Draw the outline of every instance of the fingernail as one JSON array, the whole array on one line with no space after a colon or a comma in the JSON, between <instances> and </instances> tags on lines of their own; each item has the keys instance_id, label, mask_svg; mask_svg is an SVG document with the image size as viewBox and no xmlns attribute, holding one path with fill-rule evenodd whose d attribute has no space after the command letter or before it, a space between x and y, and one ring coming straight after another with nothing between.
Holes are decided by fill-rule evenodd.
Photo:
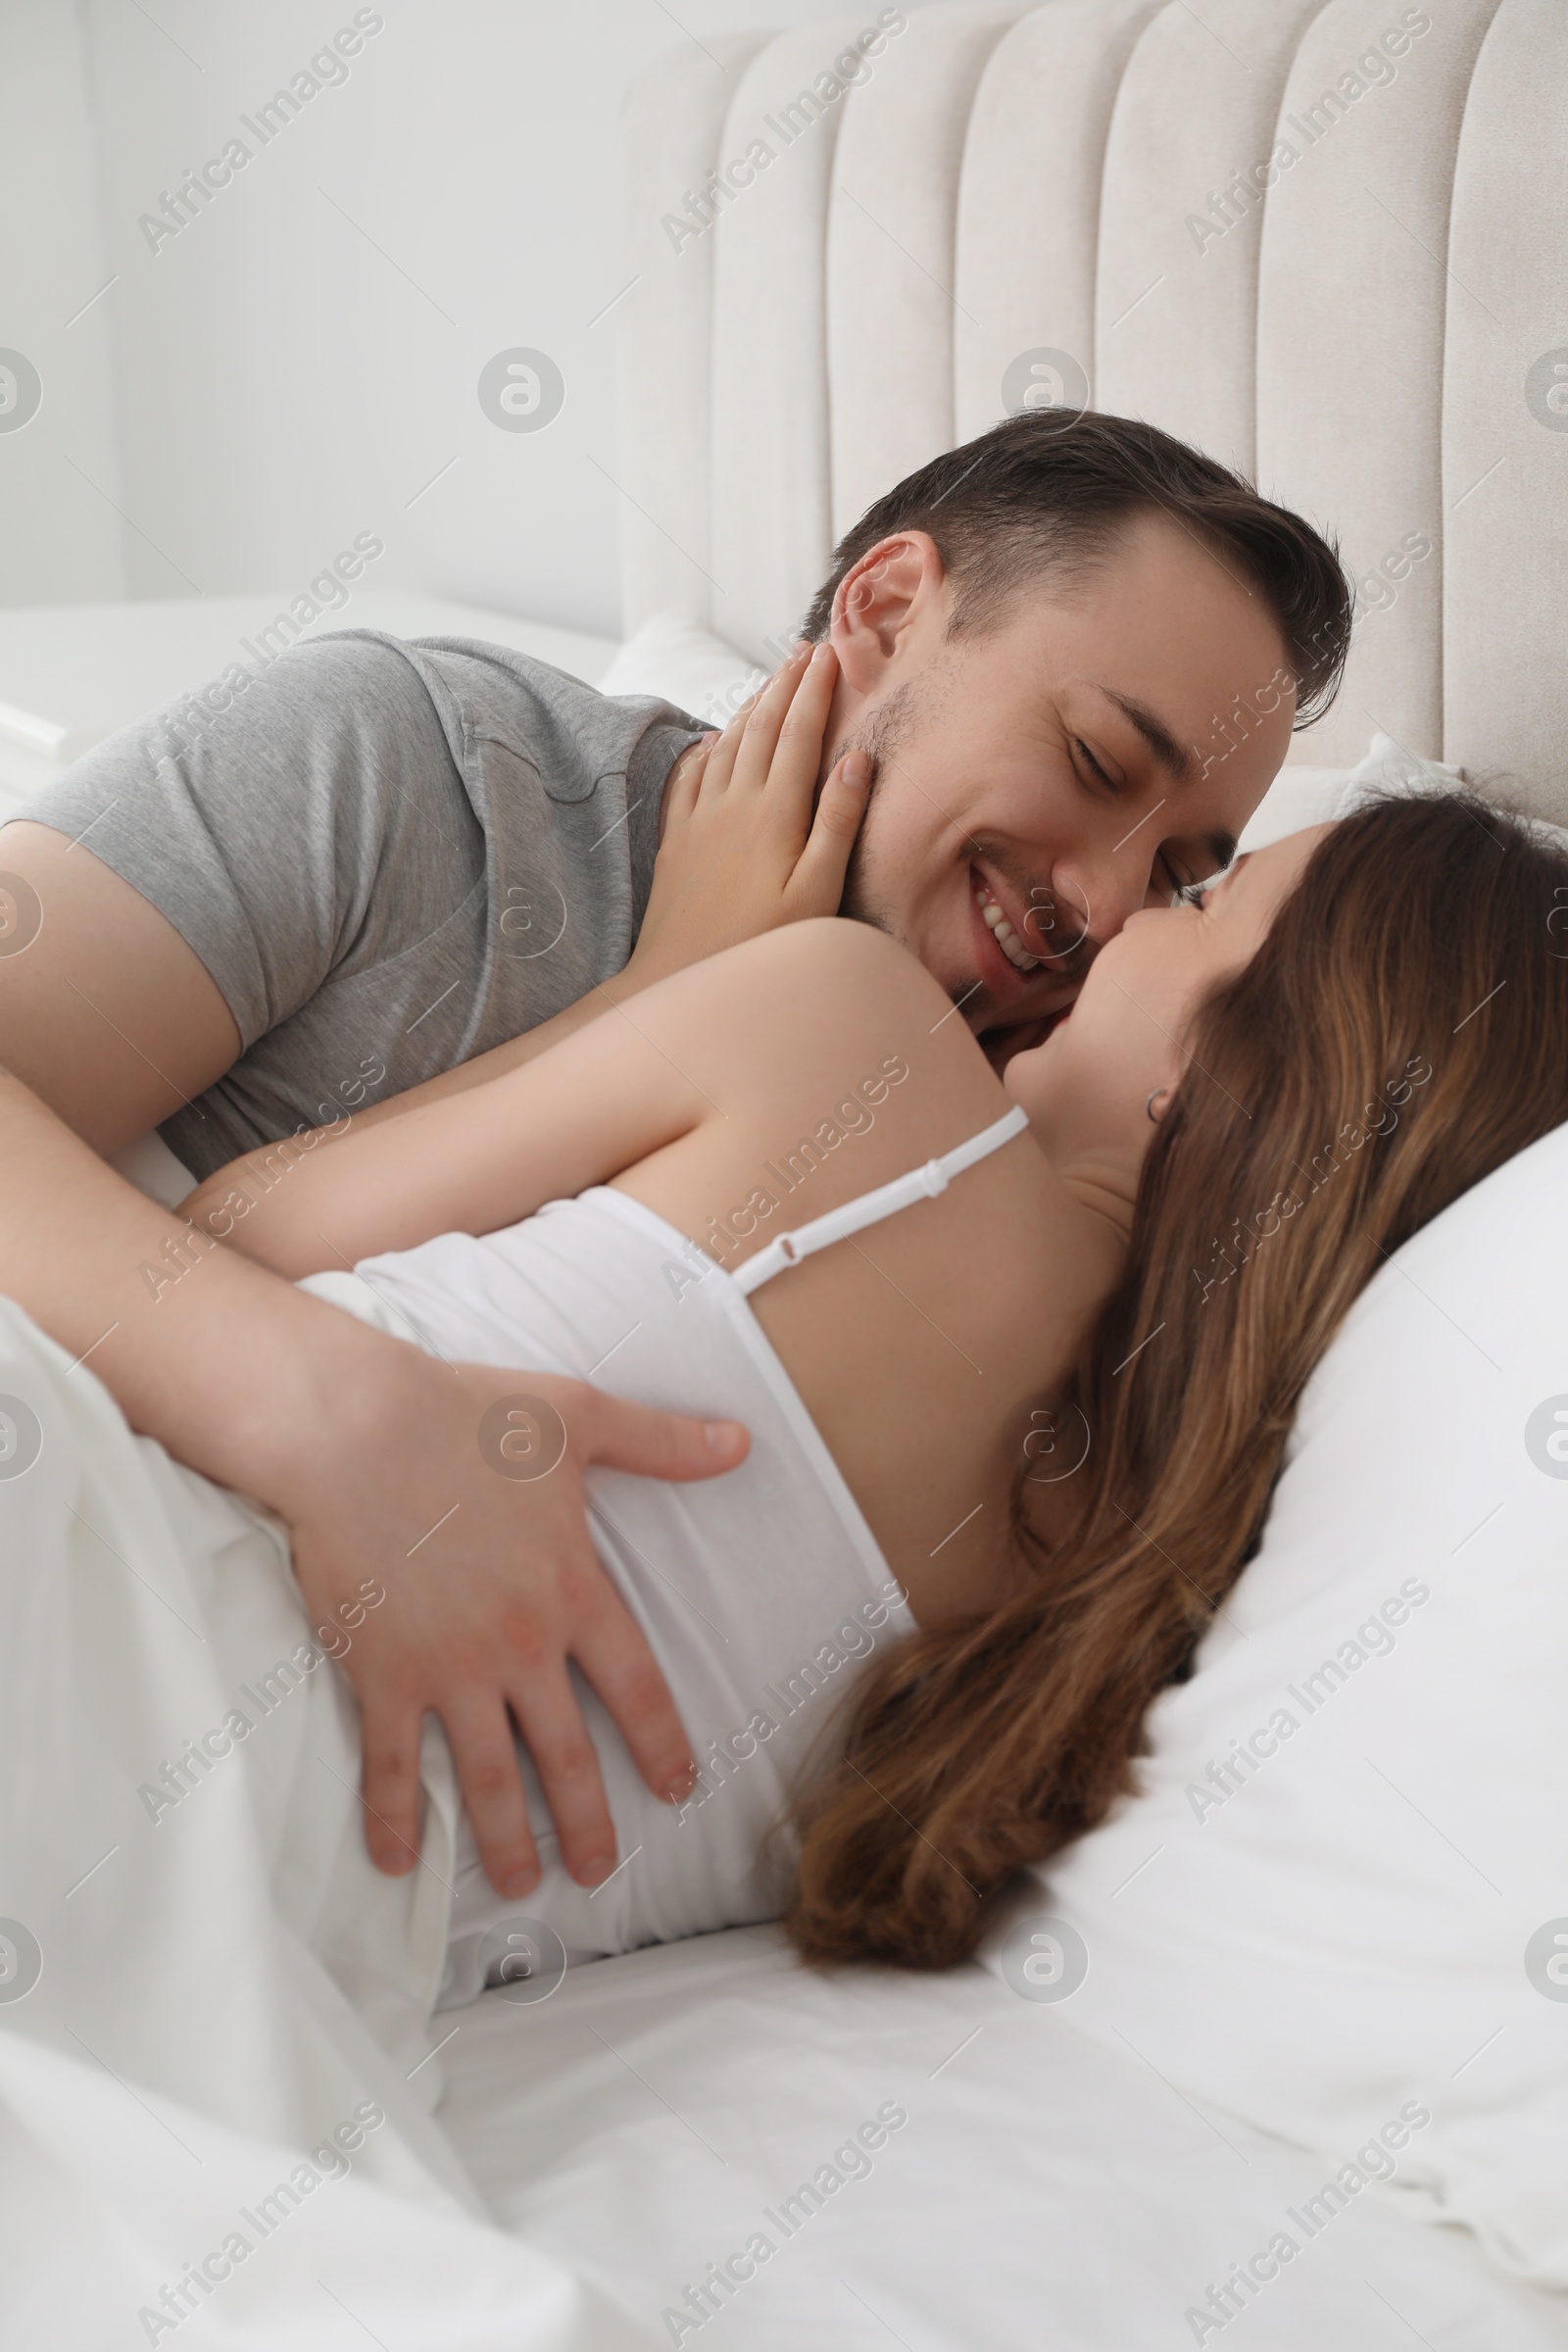
<instances>
[{"instance_id":1,"label":"fingernail","mask_svg":"<svg viewBox=\"0 0 1568 2352\"><path fill-rule=\"evenodd\" d=\"M589 1885L600 1885L610 1874L613 1866L613 1855L602 1853L590 1858L580 1866L580 1878Z\"/></svg>"},{"instance_id":2,"label":"fingernail","mask_svg":"<svg viewBox=\"0 0 1568 2352\"><path fill-rule=\"evenodd\" d=\"M509 1898L522 1897L532 1892L539 1881L539 1873L535 1867L517 1869L504 1879L500 1891Z\"/></svg>"},{"instance_id":3,"label":"fingernail","mask_svg":"<svg viewBox=\"0 0 1568 2352\"><path fill-rule=\"evenodd\" d=\"M727 1454L734 1450L741 1433L740 1425L730 1421L709 1421L704 1424L704 1436L709 1448L718 1454Z\"/></svg>"},{"instance_id":4,"label":"fingernail","mask_svg":"<svg viewBox=\"0 0 1568 2352\"><path fill-rule=\"evenodd\" d=\"M811 656L811 664L815 665L823 663L831 657L832 651L831 645L824 641L815 646Z\"/></svg>"},{"instance_id":5,"label":"fingernail","mask_svg":"<svg viewBox=\"0 0 1568 2352\"><path fill-rule=\"evenodd\" d=\"M667 1801L681 1803L691 1794L697 1784L699 1774L695 1761L689 1761L669 1783L664 1792Z\"/></svg>"},{"instance_id":6,"label":"fingernail","mask_svg":"<svg viewBox=\"0 0 1568 2352\"><path fill-rule=\"evenodd\" d=\"M844 781L853 787L861 788L869 782L870 764L868 757L862 752L855 752L846 758L842 773Z\"/></svg>"}]
</instances>

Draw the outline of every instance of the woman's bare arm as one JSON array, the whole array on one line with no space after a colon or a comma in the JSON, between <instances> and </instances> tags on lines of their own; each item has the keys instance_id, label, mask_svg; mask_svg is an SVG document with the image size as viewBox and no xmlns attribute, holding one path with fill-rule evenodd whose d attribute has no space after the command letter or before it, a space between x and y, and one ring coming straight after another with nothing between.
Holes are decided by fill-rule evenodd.
<instances>
[{"instance_id":1,"label":"woman's bare arm","mask_svg":"<svg viewBox=\"0 0 1568 2352\"><path fill-rule=\"evenodd\" d=\"M930 1031L947 999L920 965L882 934L858 923L826 918L751 940L658 983L525 1064L487 1082L363 1128L354 1120L247 1154L213 1175L181 1206L196 1226L256 1261L294 1278L420 1244L443 1232L489 1233L516 1222L545 1202L610 1180L710 1125L778 1121L781 1142L794 1142L801 1106L816 1111L871 1052ZM918 1057L960 1061L989 1102L996 1086L966 1032L950 1024Z\"/></svg>"},{"instance_id":2,"label":"woman's bare arm","mask_svg":"<svg viewBox=\"0 0 1568 2352\"><path fill-rule=\"evenodd\" d=\"M646 1017L613 1007L539 1056L499 1076L364 1128L353 1119L249 1152L213 1174L181 1205L182 1215L237 1251L291 1278L351 1264L363 1256L414 1247L441 1232L485 1233L512 1224L551 1199L577 1194L690 1132L711 1108L702 1092L647 1034Z\"/></svg>"}]
</instances>

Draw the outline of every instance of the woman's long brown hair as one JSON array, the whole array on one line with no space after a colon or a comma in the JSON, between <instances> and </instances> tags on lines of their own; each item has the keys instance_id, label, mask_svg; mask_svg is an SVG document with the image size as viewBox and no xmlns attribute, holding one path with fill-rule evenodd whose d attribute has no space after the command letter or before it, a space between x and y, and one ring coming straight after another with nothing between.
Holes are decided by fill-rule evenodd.
<instances>
[{"instance_id":1,"label":"woman's long brown hair","mask_svg":"<svg viewBox=\"0 0 1568 2352\"><path fill-rule=\"evenodd\" d=\"M802 1845L787 1929L806 1959L945 1967L972 1951L1014 1875L1094 1827L1131 1785L1148 1704L1184 1668L1214 1610L1257 1546L1298 1397L1352 1302L1393 1251L1465 1191L1568 1117L1568 858L1560 844L1467 794L1382 799L1332 827L1249 967L1207 997L1186 1041L1192 1058L1149 1154L1136 1206L1128 1264L1066 1402L1082 1413L1091 1442L1067 1510L1049 1531L1031 1504L1060 1491L1018 1478L1013 1515L1032 1589L998 1611L919 1634L865 1670L825 1758L803 1780L791 1812Z\"/></svg>"}]
</instances>

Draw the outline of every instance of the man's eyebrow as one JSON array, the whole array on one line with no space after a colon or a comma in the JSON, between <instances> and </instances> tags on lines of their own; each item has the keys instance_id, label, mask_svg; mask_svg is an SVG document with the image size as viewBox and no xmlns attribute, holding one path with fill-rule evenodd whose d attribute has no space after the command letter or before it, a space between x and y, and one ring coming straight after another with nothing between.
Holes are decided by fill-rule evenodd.
<instances>
[{"instance_id":1,"label":"man's eyebrow","mask_svg":"<svg viewBox=\"0 0 1568 2352\"><path fill-rule=\"evenodd\" d=\"M1191 750L1181 745L1163 721L1147 705L1102 685L1098 690L1120 710L1148 745L1157 762L1177 783L1189 779L1196 763ZM1222 829L1201 836L1201 846L1213 859L1216 875L1230 865L1237 854L1238 838Z\"/></svg>"},{"instance_id":2,"label":"man's eyebrow","mask_svg":"<svg viewBox=\"0 0 1568 2352\"><path fill-rule=\"evenodd\" d=\"M1143 704L1114 690L1102 686L1098 690L1120 710L1146 742L1157 763L1176 782L1185 781L1192 772L1194 761L1192 751L1180 743L1158 715Z\"/></svg>"}]
</instances>

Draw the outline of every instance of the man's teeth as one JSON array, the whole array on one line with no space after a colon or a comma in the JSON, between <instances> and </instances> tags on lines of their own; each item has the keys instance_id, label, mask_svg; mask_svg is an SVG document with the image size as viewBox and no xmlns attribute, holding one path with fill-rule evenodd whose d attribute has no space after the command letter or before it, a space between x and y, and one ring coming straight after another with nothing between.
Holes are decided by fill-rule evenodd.
<instances>
[{"instance_id":1,"label":"man's teeth","mask_svg":"<svg viewBox=\"0 0 1568 2352\"><path fill-rule=\"evenodd\" d=\"M1029 954L1018 938L1000 906L981 883L974 886L974 896L983 917L1006 958L1022 974L1038 969L1041 959Z\"/></svg>"}]
</instances>

